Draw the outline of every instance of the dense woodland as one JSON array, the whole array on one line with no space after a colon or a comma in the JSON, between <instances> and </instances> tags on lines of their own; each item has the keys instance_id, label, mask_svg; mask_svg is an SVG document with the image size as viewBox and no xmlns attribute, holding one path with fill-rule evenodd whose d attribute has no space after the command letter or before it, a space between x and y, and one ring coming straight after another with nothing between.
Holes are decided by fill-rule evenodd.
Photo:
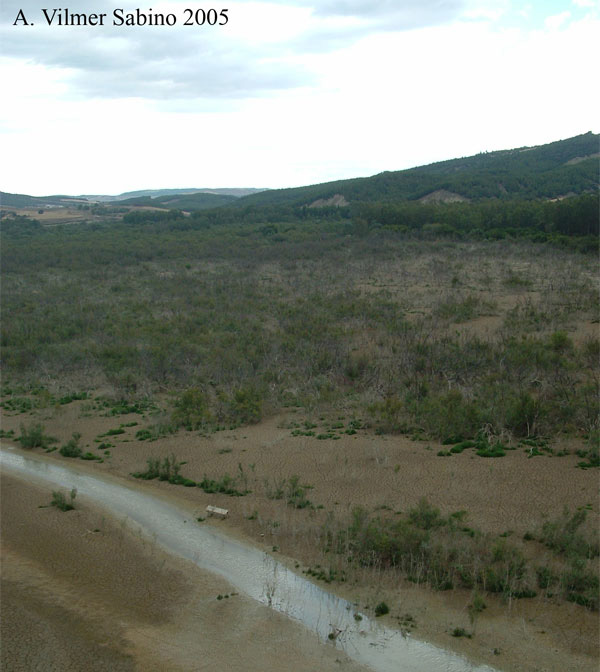
<instances>
[{"instance_id":1,"label":"dense woodland","mask_svg":"<svg viewBox=\"0 0 600 672\"><path fill-rule=\"evenodd\" d=\"M558 198L569 193L579 194L587 190L598 190L598 168L599 136L590 132L570 139L532 148L525 148L480 154L475 156L446 161L402 171L381 173L372 177L338 181L293 189L273 190L252 195L238 201L237 206L282 204L300 205L341 194L349 201L384 201L415 200L437 190L447 190L469 199L495 198L507 200L518 199Z\"/></svg>"}]
</instances>

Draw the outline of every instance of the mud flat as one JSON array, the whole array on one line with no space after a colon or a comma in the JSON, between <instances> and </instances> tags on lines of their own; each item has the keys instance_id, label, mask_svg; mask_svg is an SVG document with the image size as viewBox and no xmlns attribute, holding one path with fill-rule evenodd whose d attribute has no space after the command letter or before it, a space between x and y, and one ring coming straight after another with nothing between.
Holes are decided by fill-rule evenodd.
<instances>
[{"instance_id":1,"label":"mud flat","mask_svg":"<svg viewBox=\"0 0 600 672\"><path fill-rule=\"evenodd\" d=\"M486 666L474 666L462 657L380 626L362 614L359 622L353 605L318 588L261 551L231 539L209 526L200 526L186 512L134 488L10 451L1 451L3 472L36 481L34 489L12 479L2 492L16 491L22 498L43 497L42 482L47 487L76 487L84 502L107 507L121 522L121 536L102 532L101 526L79 531L78 543L110 537L124 553L124 545L141 545L143 560L150 562L149 574L141 563L124 564L123 559L111 568L120 578L112 584L111 571L102 558L115 562L116 555L88 552L72 566L67 566L55 556L77 553L73 543L62 549L56 529L69 526L68 535L75 534L69 523L75 513L82 524L84 512L63 514L50 509L40 512L54 522L54 534L49 528L43 552L36 551L40 536L13 519L23 516L14 496L5 497L10 503L2 516L8 518L6 561L5 579L9 586L8 621L10 642L7 655L17 648L18 634L17 619L19 574L26 573L20 580L34 587L31 598L49 607L48 616L37 624L38 630L49 629L57 643L54 649L61 651L59 641L70 641L68 623L78 624L77 612L84 612L83 624L90 628L74 638L106 649L106 656L121 656L122 669L135 669L136 662L146 657L145 669L197 669L198 661L192 663L190 641L197 641L205 630L196 622L192 628L191 613L196 612L200 622L208 617L213 627L226 634L221 653L231 657L232 637L240 637L239 615L222 613L220 619L213 611L239 606L257 614L243 619L244 629L264 631L265 619L276 633L262 635L273 646L287 630L297 631L290 644L280 647L277 669L303 669L301 660L322 656L318 669L327 669L328 659L337 669L342 663L348 669L360 669L346 658L381 671L492 670ZM121 609L132 612L117 634L92 627L102 610ZM72 584L82 580L77 569L82 563L93 586L90 603ZM127 591L146 591L158 601L156 611L118 589L123 581ZM56 628L50 611L52 606L69 610L69 618ZM210 638L203 641L219 664L226 664L219 656L219 643ZM200 587L183 559L190 560L202 569ZM253 669L239 643L240 669ZM258 646L260 669L267 669L264 647ZM43 555L49 558L57 578L49 574ZM164 556L165 548L179 557L172 559ZM211 603L211 609L198 609L203 601ZM107 659L105 669L120 669ZM29 560L21 564L15 558L20 554ZM180 625L187 610L186 628ZM160 573L158 584L151 575ZM100 618L101 623L119 620ZM95 608L94 598L103 605ZM124 527L134 528L125 535ZM226 666L235 670L236 662ZM30 518L36 513L29 507ZM128 581L122 575L132 574Z\"/></svg>"}]
</instances>

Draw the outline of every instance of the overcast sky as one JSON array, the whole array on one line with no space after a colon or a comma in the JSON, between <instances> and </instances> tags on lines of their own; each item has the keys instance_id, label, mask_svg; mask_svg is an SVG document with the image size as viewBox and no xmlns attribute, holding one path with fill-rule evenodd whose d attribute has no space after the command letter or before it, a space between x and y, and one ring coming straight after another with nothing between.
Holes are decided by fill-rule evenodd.
<instances>
[{"instance_id":1,"label":"overcast sky","mask_svg":"<svg viewBox=\"0 0 600 672\"><path fill-rule=\"evenodd\" d=\"M523 3L506 0L305 0L211 2L187 0L167 0L143 4L141 0L78 0L70 5L71 12L106 13L103 26L49 26L40 8L49 6L41 0L0 0L0 78L4 103L0 108L0 189L18 194L114 194L137 189L187 187L287 187L395 170L485 151L545 143L598 129L597 39L600 34L600 13L598 0L535 0ZM175 15L175 26L113 26L113 9ZM227 26L184 26L186 8L228 10ZM20 8L29 25L18 19Z\"/></svg>"}]
</instances>

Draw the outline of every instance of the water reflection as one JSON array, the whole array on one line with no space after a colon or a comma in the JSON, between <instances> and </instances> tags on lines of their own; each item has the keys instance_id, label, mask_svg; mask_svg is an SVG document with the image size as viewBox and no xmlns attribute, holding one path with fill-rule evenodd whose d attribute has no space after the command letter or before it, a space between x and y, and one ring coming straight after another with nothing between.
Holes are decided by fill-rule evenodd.
<instances>
[{"instance_id":1,"label":"water reflection","mask_svg":"<svg viewBox=\"0 0 600 672\"><path fill-rule=\"evenodd\" d=\"M77 488L79 494L85 496L119 516L125 516L136 523L166 549L192 561L202 568L225 578L238 590L303 624L322 639L343 650L350 658L381 672L494 672L489 666L474 666L462 657L380 625L363 614L360 622L355 619L356 608L347 601L329 593L296 574L267 554L228 537L211 527L190 524L189 515L151 495L101 477L81 473L66 466L50 463L3 448L0 452L0 464L4 470L34 478L55 487Z\"/></svg>"}]
</instances>

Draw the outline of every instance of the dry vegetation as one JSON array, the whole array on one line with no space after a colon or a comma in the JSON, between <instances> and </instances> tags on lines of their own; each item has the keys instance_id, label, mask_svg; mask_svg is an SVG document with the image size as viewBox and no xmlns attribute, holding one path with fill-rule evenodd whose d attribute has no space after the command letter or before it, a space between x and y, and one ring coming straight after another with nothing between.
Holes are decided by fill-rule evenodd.
<instances>
[{"instance_id":1,"label":"dry vegetation","mask_svg":"<svg viewBox=\"0 0 600 672\"><path fill-rule=\"evenodd\" d=\"M598 291L595 258L529 243L416 241L392 236L308 239L292 228L279 244L260 230L165 239L163 253L148 254L134 238L125 258L110 263L107 239L99 238L92 250L84 238L73 240L57 261L42 258L36 245L30 246L31 272L26 276L14 264L5 275L3 335L6 369L2 399L4 437L61 459L84 458L94 470L148 479L138 487L159 488L202 512L208 502L233 511L227 526L271 551L297 560L297 569L372 608L384 600L396 625L504 669L593 669L597 661L598 557L597 435L598 431Z\"/></svg>"}]
</instances>

